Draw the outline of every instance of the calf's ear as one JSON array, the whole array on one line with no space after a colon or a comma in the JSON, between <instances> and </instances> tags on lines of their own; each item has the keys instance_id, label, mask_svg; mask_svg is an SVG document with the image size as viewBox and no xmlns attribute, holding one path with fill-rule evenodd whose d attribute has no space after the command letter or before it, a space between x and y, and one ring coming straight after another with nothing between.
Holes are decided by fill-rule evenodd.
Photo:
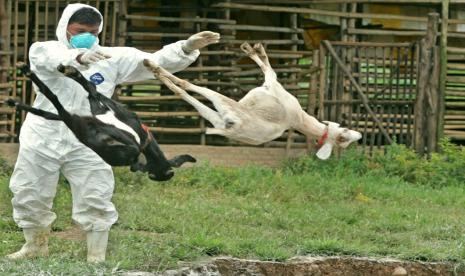
<instances>
[{"instance_id":1,"label":"calf's ear","mask_svg":"<svg viewBox=\"0 0 465 276\"><path fill-rule=\"evenodd\" d=\"M316 154L319 159L324 160L328 159L331 155L333 147L332 143L326 142L317 152Z\"/></svg>"},{"instance_id":2,"label":"calf's ear","mask_svg":"<svg viewBox=\"0 0 465 276\"><path fill-rule=\"evenodd\" d=\"M196 159L190 155L186 154L182 155L175 156L175 157L168 161L172 167L179 167L186 162L190 162L195 163L196 161Z\"/></svg>"}]
</instances>

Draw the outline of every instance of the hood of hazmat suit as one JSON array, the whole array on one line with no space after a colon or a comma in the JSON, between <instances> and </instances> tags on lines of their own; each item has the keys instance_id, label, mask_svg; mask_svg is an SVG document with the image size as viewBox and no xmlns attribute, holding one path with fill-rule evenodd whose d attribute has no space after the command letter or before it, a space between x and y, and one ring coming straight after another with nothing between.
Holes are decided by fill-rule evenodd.
<instances>
[{"instance_id":1,"label":"hood of hazmat suit","mask_svg":"<svg viewBox=\"0 0 465 276\"><path fill-rule=\"evenodd\" d=\"M65 8L59 21L57 26L56 33L57 38L61 43L65 45L69 48L72 48L67 37L67 28L69 20L73 14L77 11L82 8L91 8L97 12L100 16L101 20L98 31L99 35L100 34L103 28L103 17L99 11L95 8L84 4L77 3L75 4L70 4Z\"/></svg>"}]
</instances>

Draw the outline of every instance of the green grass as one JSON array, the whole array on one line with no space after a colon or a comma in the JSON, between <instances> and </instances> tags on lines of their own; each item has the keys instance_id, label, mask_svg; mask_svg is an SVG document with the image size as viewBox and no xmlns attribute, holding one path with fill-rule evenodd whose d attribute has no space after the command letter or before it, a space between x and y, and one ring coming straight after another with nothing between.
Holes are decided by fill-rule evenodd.
<instances>
[{"instance_id":1,"label":"green grass","mask_svg":"<svg viewBox=\"0 0 465 276\"><path fill-rule=\"evenodd\" d=\"M286 162L279 170L256 166L237 168L216 167L205 163L193 168L178 170L174 178L166 183L150 182L144 174L130 173L125 169L116 169L117 183L114 200L120 215L119 222L112 228L106 264L90 265L85 263L85 242L54 238L50 240L51 257L25 262L10 262L0 259L0 275L34 275L41 274L64 275L109 274L113 271L127 270L158 271L176 267L179 261L194 261L221 255L268 260L285 260L296 255L342 255L378 257L387 256L410 260L462 262L465 257L463 227L465 198L462 174L455 173L465 160L465 150L444 142L444 154L434 155L430 162L419 158L401 146L393 146L387 155L368 159L361 153L353 149L348 151L338 160L321 161L308 157ZM7 186L10 170L4 168L0 178L0 256L6 255L22 245L22 234L11 219L10 193ZM54 231L63 231L73 227L70 217L71 198L68 185L61 180L54 207L59 217L53 226ZM438 171L427 176L424 172ZM448 182L442 178L449 174Z\"/></svg>"}]
</instances>

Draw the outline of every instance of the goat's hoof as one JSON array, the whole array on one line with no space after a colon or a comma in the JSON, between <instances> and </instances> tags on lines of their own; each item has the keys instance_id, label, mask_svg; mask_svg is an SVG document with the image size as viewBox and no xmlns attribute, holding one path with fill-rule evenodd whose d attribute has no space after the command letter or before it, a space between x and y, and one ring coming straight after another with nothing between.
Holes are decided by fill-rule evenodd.
<instances>
[{"instance_id":1,"label":"goat's hoof","mask_svg":"<svg viewBox=\"0 0 465 276\"><path fill-rule=\"evenodd\" d=\"M69 66L65 66L60 64L57 68L58 71L62 73L66 76L70 76L75 75L79 72L78 71L75 67Z\"/></svg>"},{"instance_id":2,"label":"goat's hoof","mask_svg":"<svg viewBox=\"0 0 465 276\"><path fill-rule=\"evenodd\" d=\"M152 66L150 65L150 61L148 59L144 59L143 61L143 65L147 67L148 67Z\"/></svg>"},{"instance_id":3,"label":"goat's hoof","mask_svg":"<svg viewBox=\"0 0 465 276\"><path fill-rule=\"evenodd\" d=\"M254 53L254 50L248 42L244 42L244 43L240 45L241 50L245 52L246 54L250 55Z\"/></svg>"},{"instance_id":4,"label":"goat's hoof","mask_svg":"<svg viewBox=\"0 0 465 276\"><path fill-rule=\"evenodd\" d=\"M153 62L148 59L144 59L143 62L144 66L153 72L153 73L158 74L160 73L160 68L157 64Z\"/></svg>"},{"instance_id":5,"label":"goat's hoof","mask_svg":"<svg viewBox=\"0 0 465 276\"><path fill-rule=\"evenodd\" d=\"M264 47L261 43L256 43L253 48L254 48L255 52L261 57L266 57L266 55Z\"/></svg>"},{"instance_id":6,"label":"goat's hoof","mask_svg":"<svg viewBox=\"0 0 465 276\"><path fill-rule=\"evenodd\" d=\"M5 102L8 106L13 107L17 105L19 103L15 100L10 98L5 101Z\"/></svg>"},{"instance_id":7,"label":"goat's hoof","mask_svg":"<svg viewBox=\"0 0 465 276\"><path fill-rule=\"evenodd\" d=\"M66 72L65 71L65 66L61 64L57 66L57 70L62 73Z\"/></svg>"},{"instance_id":8,"label":"goat's hoof","mask_svg":"<svg viewBox=\"0 0 465 276\"><path fill-rule=\"evenodd\" d=\"M17 68L21 70L21 72L27 76L31 75L30 74L30 69L26 63L22 62L17 62L16 64Z\"/></svg>"},{"instance_id":9,"label":"goat's hoof","mask_svg":"<svg viewBox=\"0 0 465 276\"><path fill-rule=\"evenodd\" d=\"M188 81L181 79L179 80L171 80L181 88L185 90L190 90L188 89L190 84Z\"/></svg>"},{"instance_id":10,"label":"goat's hoof","mask_svg":"<svg viewBox=\"0 0 465 276\"><path fill-rule=\"evenodd\" d=\"M16 63L16 65L18 68L22 68L27 66L26 63L20 61Z\"/></svg>"}]
</instances>

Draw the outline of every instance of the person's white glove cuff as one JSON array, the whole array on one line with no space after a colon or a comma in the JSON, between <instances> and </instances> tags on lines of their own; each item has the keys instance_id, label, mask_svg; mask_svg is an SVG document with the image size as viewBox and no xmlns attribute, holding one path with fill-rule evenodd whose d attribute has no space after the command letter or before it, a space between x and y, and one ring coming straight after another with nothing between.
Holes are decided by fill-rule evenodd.
<instances>
[{"instance_id":1,"label":"person's white glove cuff","mask_svg":"<svg viewBox=\"0 0 465 276\"><path fill-rule=\"evenodd\" d=\"M183 51L187 54L191 53L194 49L192 49L192 48L189 44L188 46L187 40L183 40L181 43L181 47Z\"/></svg>"},{"instance_id":2,"label":"person's white glove cuff","mask_svg":"<svg viewBox=\"0 0 465 276\"><path fill-rule=\"evenodd\" d=\"M107 54L100 50L89 50L85 52L77 57L77 61L83 65L88 65L111 57L111 55Z\"/></svg>"}]
</instances>

